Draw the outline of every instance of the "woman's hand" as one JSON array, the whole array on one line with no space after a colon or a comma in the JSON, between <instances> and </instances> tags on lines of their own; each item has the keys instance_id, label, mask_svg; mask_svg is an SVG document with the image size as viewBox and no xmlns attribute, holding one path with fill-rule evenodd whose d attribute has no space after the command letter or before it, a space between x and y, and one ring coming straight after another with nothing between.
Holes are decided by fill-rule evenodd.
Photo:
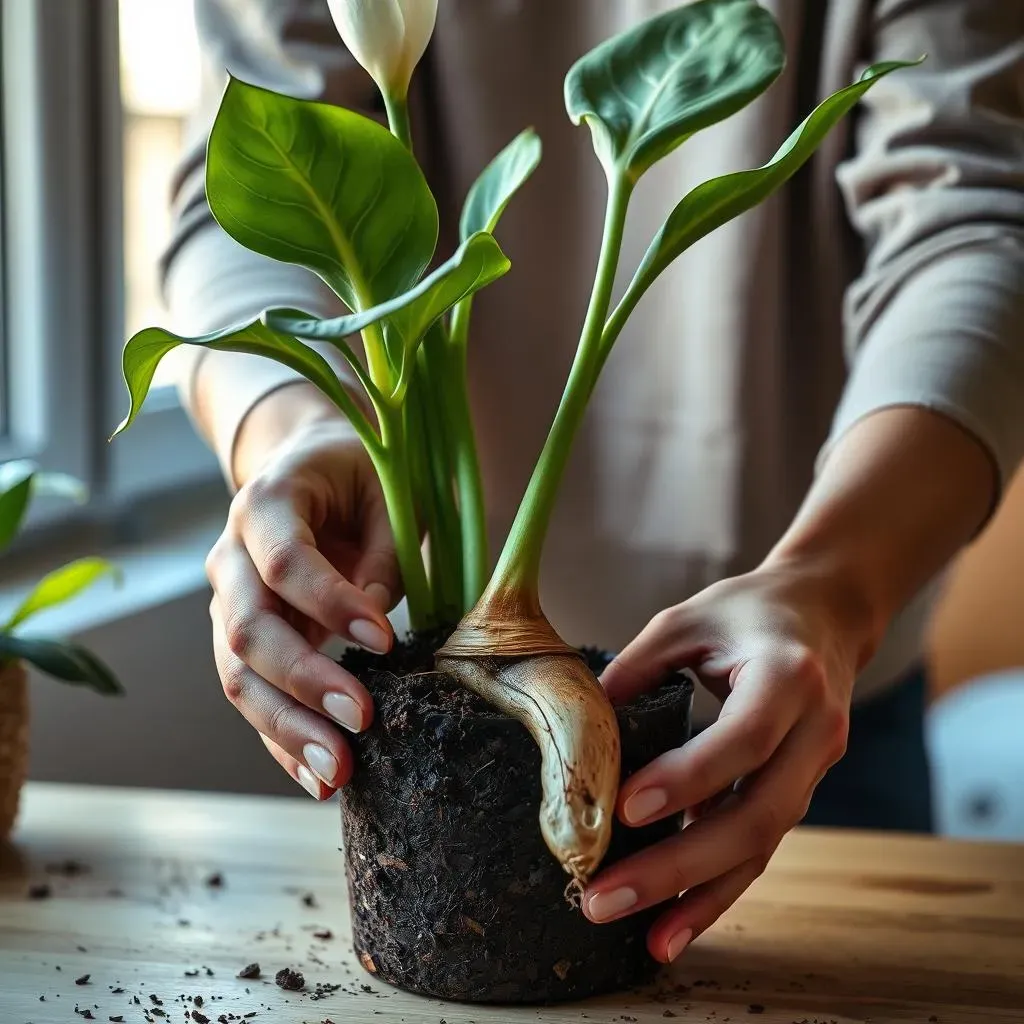
<instances>
[{"instance_id":1,"label":"woman's hand","mask_svg":"<svg viewBox=\"0 0 1024 1024\"><path fill-rule=\"evenodd\" d=\"M690 601L660 613L606 670L602 680L614 702L626 701L661 681L670 670L689 666L724 703L718 722L682 747L662 755L623 784L617 809L624 823L637 826L687 810L689 823L682 832L608 868L592 881L582 904L589 919L601 923L676 897L652 928L647 942L653 956L664 963L675 959L693 937L708 928L760 875L783 837L805 815L813 791L827 770L844 754L854 676L864 653L864 635L853 625L859 618L831 596L828 581L797 566L779 565L715 584Z\"/></svg>"},{"instance_id":2,"label":"woman's hand","mask_svg":"<svg viewBox=\"0 0 1024 1024\"><path fill-rule=\"evenodd\" d=\"M295 780L319 800L330 796L351 775L352 759L343 731L361 732L372 721L372 701L364 686L318 649L331 634L384 654L394 639L386 613L402 595L389 523L375 470L353 430L311 387L296 384L270 394L249 414L238 437L233 469L240 488L231 506L226 527L207 558L207 573L215 593L211 605L215 659L226 696L258 732L271 754Z\"/></svg>"},{"instance_id":3,"label":"woman's hand","mask_svg":"<svg viewBox=\"0 0 1024 1024\"><path fill-rule=\"evenodd\" d=\"M977 531L998 494L993 458L974 436L943 415L915 407L885 408L859 420L834 443L794 522L758 570L714 585L684 604L660 613L605 672L603 680L612 700L623 701L656 683L672 668L691 667L724 702L719 721L683 747L661 756L623 784L618 811L625 823L638 825L687 809L695 820L683 832L607 869L594 880L585 895L584 910L591 921L609 920L678 896L652 927L647 944L657 960L670 961L732 905L762 871L786 832L804 816L816 784L844 752L854 678L870 658L893 617Z\"/></svg>"}]
</instances>

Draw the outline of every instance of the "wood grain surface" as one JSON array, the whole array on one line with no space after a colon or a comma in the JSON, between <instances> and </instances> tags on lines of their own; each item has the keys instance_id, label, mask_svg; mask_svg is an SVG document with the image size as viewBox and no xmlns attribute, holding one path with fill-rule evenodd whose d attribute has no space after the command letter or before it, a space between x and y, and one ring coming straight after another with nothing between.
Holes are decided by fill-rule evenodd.
<instances>
[{"instance_id":1,"label":"wood grain surface","mask_svg":"<svg viewBox=\"0 0 1024 1024\"><path fill-rule=\"evenodd\" d=\"M648 991L558 1007L484 1007L442 1003L392 990L365 972L351 955L336 806L289 799L185 794L35 784L28 786L20 825L0 856L0 1024L77 1024L84 1019L126 1022L245 1019L276 1024L341 1022L415 1024L517 1022L648 1024L670 1020L708 1024L842 1024L1024 1022L1024 848L805 830L792 834L748 896ZM286 992L273 983L276 972L287 966L304 973L304 991ZM245 981L235 976L250 962L259 962L262 977Z\"/></svg>"}]
</instances>

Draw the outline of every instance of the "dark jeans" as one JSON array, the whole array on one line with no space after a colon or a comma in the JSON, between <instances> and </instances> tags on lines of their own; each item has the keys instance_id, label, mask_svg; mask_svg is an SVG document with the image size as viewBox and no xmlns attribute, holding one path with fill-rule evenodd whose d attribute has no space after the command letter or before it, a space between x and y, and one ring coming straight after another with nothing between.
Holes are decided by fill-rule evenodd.
<instances>
[{"instance_id":1,"label":"dark jeans","mask_svg":"<svg viewBox=\"0 0 1024 1024\"><path fill-rule=\"evenodd\" d=\"M917 671L889 691L853 708L847 752L843 759L831 769L815 791L809 812L803 822L807 825L929 833L934 829L929 768L924 736L924 718L927 688L923 671Z\"/></svg>"}]
</instances>

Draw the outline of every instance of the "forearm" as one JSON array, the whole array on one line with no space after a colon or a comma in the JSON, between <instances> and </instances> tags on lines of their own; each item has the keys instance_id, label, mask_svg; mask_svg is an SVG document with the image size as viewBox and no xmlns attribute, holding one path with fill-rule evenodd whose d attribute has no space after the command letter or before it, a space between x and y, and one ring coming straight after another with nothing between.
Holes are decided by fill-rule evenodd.
<instances>
[{"instance_id":1,"label":"forearm","mask_svg":"<svg viewBox=\"0 0 1024 1024\"><path fill-rule=\"evenodd\" d=\"M980 442L949 418L916 406L882 409L852 425L831 450L794 521L765 561L765 567L795 566L820 582L837 612L856 637L861 667L869 659L893 616L925 584L938 573L983 524L996 499L998 483L994 460Z\"/></svg>"}]
</instances>

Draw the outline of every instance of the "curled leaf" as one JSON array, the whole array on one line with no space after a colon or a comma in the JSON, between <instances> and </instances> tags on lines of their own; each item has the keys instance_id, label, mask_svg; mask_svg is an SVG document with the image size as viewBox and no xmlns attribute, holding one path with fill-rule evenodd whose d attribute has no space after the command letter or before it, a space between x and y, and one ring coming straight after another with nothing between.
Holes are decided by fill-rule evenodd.
<instances>
[{"instance_id":1,"label":"curled leaf","mask_svg":"<svg viewBox=\"0 0 1024 1024\"><path fill-rule=\"evenodd\" d=\"M172 350L182 344L202 346L213 349L260 355L290 367L314 384L343 411L367 443L372 444L374 435L365 415L341 383L332 367L318 352L294 338L274 331L257 321L252 323L230 327L198 337L184 337L161 328L146 328L132 337L125 346L122 358L123 373L130 397L130 410L114 432L114 437L128 428L141 411L160 361Z\"/></svg>"}]
</instances>

